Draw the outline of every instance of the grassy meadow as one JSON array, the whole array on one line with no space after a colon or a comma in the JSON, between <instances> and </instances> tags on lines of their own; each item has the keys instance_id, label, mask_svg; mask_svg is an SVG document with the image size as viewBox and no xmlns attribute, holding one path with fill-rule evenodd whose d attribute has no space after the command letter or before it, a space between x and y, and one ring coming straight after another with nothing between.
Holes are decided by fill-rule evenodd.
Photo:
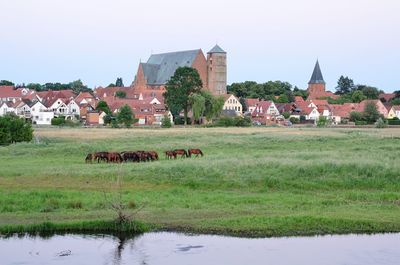
<instances>
[{"instance_id":1,"label":"grassy meadow","mask_svg":"<svg viewBox=\"0 0 400 265\"><path fill-rule=\"evenodd\" d=\"M107 222L115 218L116 214L109 206L110 202L122 200L126 206L125 211L132 214L135 220L163 229L173 229L187 231L252 236L308 235L334 233L400 232L400 130L386 129L246 128L186 128L164 129L76 129L41 128L35 130L35 140L31 143L21 143L0 148L0 233L28 229L36 225L51 224L61 230L64 226L71 230L75 224L85 224L85 229L96 229L96 222ZM88 152L104 151L157 150L160 155L160 161L148 163L108 164L85 164L84 159ZM180 159L169 161L162 155L163 151L176 148L201 148L206 155L202 158ZM117 179L122 180L118 186Z\"/></svg>"}]
</instances>

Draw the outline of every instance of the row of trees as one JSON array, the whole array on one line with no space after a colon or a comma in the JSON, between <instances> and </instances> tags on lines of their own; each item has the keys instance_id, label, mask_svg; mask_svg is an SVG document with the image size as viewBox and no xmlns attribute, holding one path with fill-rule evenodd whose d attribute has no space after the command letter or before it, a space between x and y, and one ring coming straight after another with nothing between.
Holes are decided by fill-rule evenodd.
<instances>
[{"instance_id":1,"label":"row of trees","mask_svg":"<svg viewBox=\"0 0 400 265\"><path fill-rule=\"evenodd\" d=\"M203 119L211 120L219 116L222 110L224 103L224 97L216 97L207 91L202 90L203 85L199 74L196 69L188 67L179 67L166 85L166 91L164 94L165 100L168 107L172 114L176 119L183 110L184 116L184 124L187 124L189 111L192 111L192 123L197 122L201 123Z\"/></svg>"},{"instance_id":2,"label":"row of trees","mask_svg":"<svg viewBox=\"0 0 400 265\"><path fill-rule=\"evenodd\" d=\"M337 99L328 99L328 102L332 104L354 103L358 103L364 100L369 99L379 99L379 94L384 92L378 89L378 88L366 85L355 85L353 80L351 78L342 75L339 79L337 85L336 90L336 94L341 96Z\"/></svg>"},{"instance_id":3,"label":"row of trees","mask_svg":"<svg viewBox=\"0 0 400 265\"><path fill-rule=\"evenodd\" d=\"M306 90L302 90L295 86L293 87L290 83L286 82L278 81L267 81L269 82L259 84L259 83L251 81L248 81L240 83L234 83L227 86L228 92L233 94L239 98L256 98L268 100L271 100L277 103L286 103L293 102L295 96L300 96L306 98L308 95ZM276 98L277 95L280 98Z\"/></svg>"},{"instance_id":4,"label":"row of trees","mask_svg":"<svg viewBox=\"0 0 400 265\"><path fill-rule=\"evenodd\" d=\"M33 137L33 130L31 124L27 122L23 119L13 114L9 114L4 116L0 116L0 145L7 145L13 143L28 141L31 141Z\"/></svg>"},{"instance_id":5,"label":"row of trees","mask_svg":"<svg viewBox=\"0 0 400 265\"><path fill-rule=\"evenodd\" d=\"M30 83L26 85L25 84L17 85L16 84L17 89L19 87L25 87L39 92L42 91L55 90L53 91L66 90L72 89L75 93L86 92L92 92L92 89L88 88L79 78L79 80L73 81L69 83L47 83L43 84L35 83ZM13 82L5 80L1 80L3 81L0 81L0 86L4 85L11 86L16 86Z\"/></svg>"}]
</instances>

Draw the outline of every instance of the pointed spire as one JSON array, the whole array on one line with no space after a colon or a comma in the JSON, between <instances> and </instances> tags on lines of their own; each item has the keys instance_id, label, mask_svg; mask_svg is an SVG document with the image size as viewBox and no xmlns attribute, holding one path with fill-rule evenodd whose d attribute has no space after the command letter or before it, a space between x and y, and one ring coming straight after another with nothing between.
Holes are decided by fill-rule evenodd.
<instances>
[{"instance_id":1,"label":"pointed spire","mask_svg":"<svg viewBox=\"0 0 400 265\"><path fill-rule=\"evenodd\" d=\"M319 65L319 61L317 60L313 73L309 82L309 84L325 84L321 70Z\"/></svg>"},{"instance_id":2,"label":"pointed spire","mask_svg":"<svg viewBox=\"0 0 400 265\"><path fill-rule=\"evenodd\" d=\"M226 53L217 43L208 53L208 54L217 53Z\"/></svg>"}]
</instances>

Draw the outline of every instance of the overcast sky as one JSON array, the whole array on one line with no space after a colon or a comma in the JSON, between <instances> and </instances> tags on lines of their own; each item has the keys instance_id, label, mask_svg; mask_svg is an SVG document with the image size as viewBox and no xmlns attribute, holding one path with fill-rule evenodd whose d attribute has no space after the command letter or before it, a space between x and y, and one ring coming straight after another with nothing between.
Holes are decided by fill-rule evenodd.
<instances>
[{"instance_id":1,"label":"overcast sky","mask_svg":"<svg viewBox=\"0 0 400 265\"><path fill-rule=\"evenodd\" d=\"M272 80L287 81L301 88L306 88L317 57L329 89L333 90L340 75L348 75L357 83L373 85L387 91L400 90L400 0L263 0L229 1L207 0L199 1L177 0L0 0L0 78L20 83L37 82L67 82L81 78L89 86L104 86L115 81L118 76L122 77L126 86L133 81L140 60L146 61L152 53L196 49L201 48L205 53L217 43L228 52L228 83L250 80L261 82Z\"/></svg>"}]
</instances>

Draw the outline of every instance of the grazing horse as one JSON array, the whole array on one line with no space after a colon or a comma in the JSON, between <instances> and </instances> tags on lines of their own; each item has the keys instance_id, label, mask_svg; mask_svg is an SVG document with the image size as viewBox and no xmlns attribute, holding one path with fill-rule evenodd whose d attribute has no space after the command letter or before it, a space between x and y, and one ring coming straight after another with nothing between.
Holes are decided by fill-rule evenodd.
<instances>
[{"instance_id":1,"label":"grazing horse","mask_svg":"<svg viewBox=\"0 0 400 265\"><path fill-rule=\"evenodd\" d=\"M91 153L87 155L85 159L85 163L92 163L94 158L94 154Z\"/></svg>"},{"instance_id":2,"label":"grazing horse","mask_svg":"<svg viewBox=\"0 0 400 265\"><path fill-rule=\"evenodd\" d=\"M108 162L115 163L120 163L122 162L122 158L120 154L120 153L115 152L112 152L108 153Z\"/></svg>"},{"instance_id":3,"label":"grazing horse","mask_svg":"<svg viewBox=\"0 0 400 265\"><path fill-rule=\"evenodd\" d=\"M165 153L166 157L168 160L173 158L175 159L177 158L177 154L173 151L166 151Z\"/></svg>"},{"instance_id":4,"label":"grazing horse","mask_svg":"<svg viewBox=\"0 0 400 265\"><path fill-rule=\"evenodd\" d=\"M189 157L190 157L193 155L191 154L196 155L197 158L199 155L203 156L203 152L199 149L189 149L188 152Z\"/></svg>"},{"instance_id":5,"label":"grazing horse","mask_svg":"<svg viewBox=\"0 0 400 265\"><path fill-rule=\"evenodd\" d=\"M150 152L146 152L151 156L151 160L154 161L159 159L158 153L154 151L148 151Z\"/></svg>"},{"instance_id":6,"label":"grazing horse","mask_svg":"<svg viewBox=\"0 0 400 265\"><path fill-rule=\"evenodd\" d=\"M140 158L138 154L135 152L124 152L122 155L123 161L126 162L130 161L133 162L140 162Z\"/></svg>"},{"instance_id":7,"label":"grazing horse","mask_svg":"<svg viewBox=\"0 0 400 265\"><path fill-rule=\"evenodd\" d=\"M97 163L101 163L99 162L104 161L108 163L109 161L108 154L110 153L106 152L96 152L94 155L94 160L97 160Z\"/></svg>"},{"instance_id":8,"label":"grazing horse","mask_svg":"<svg viewBox=\"0 0 400 265\"><path fill-rule=\"evenodd\" d=\"M177 154L175 155L179 155L182 157L180 158L188 157L188 154L186 150L182 149L177 149L173 151Z\"/></svg>"}]
</instances>

